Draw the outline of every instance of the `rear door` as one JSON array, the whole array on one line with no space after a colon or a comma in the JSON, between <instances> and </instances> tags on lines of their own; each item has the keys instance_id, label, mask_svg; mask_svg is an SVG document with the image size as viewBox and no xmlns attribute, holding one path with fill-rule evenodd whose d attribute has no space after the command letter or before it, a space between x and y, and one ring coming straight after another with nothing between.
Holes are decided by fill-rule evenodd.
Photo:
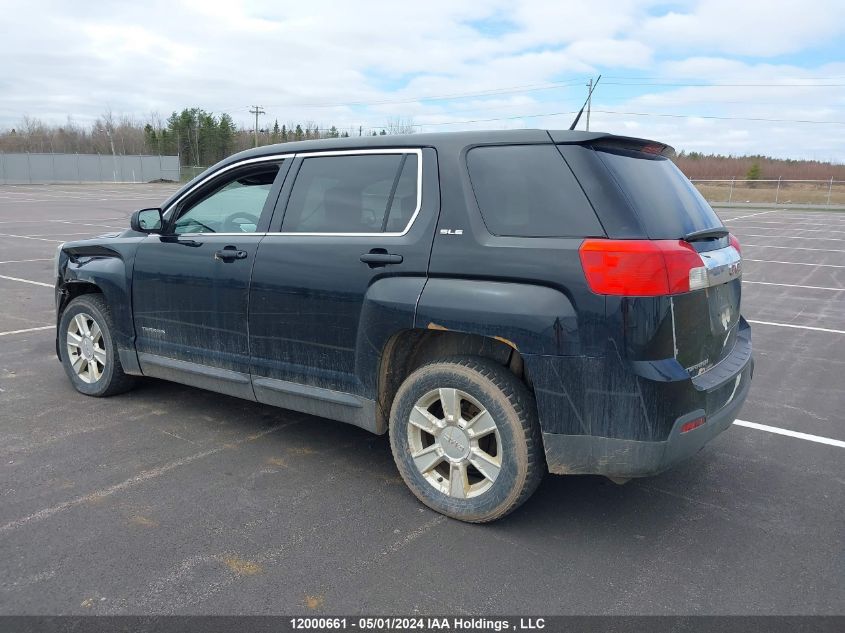
<instances>
[{"instance_id":1,"label":"rear door","mask_svg":"<svg viewBox=\"0 0 845 633\"><path fill-rule=\"evenodd\" d=\"M248 292L254 257L267 225L284 176L284 160L274 159L230 168L200 184L174 203L167 212L167 228L163 235L151 235L140 245L135 259L132 288L137 350L141 367L145 374L198 385L244 397L252 397L249 381L249 349L247 332Z\"/></svg>"},{"instance_id":2,"label":"rear door","mask_svg":"<svg viewBox=\"0 0 845 633\"><path fill-rule=\"evenodd\" d=\"M413 309L426 277L435 218L434 197L423 194L424 154L431 152L425 163L427 172L432 167L433 151L412 148L325 152L297 156L269 232L260 246L252 278L249 321L253 384L258 401L296 408L287 398L296 384L371 398L375 397L376 372L371 363L380 356L383 333L413 327Z\"/></svg>"}]
</instances>

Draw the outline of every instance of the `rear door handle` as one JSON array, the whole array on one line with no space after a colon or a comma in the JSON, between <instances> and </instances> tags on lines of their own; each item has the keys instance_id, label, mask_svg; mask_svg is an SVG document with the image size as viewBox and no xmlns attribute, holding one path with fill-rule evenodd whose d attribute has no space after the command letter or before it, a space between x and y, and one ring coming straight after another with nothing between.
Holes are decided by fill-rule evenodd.
<instances>
[{"instance_id":1,"label":"rear door handle","mask_svg":"<svg viewBox=\"0 0 845 633\"><path fill-rule=\"evenodd\" d=\"M245 259L247 256L247 251L239 250L234 246L226 246L224 249L216 251L214 254L214 259L228 262L240 259Z\"/></svg>"},{"instance_id":2,"label":"rear door handle","mask_svg":"<svg viewBox=\"0 0 845 633\"><path fill-rule=\"evenodd\" d=\"M389 264L398 264L403 262L403 258L401 255L388 253L383 249L373 249L373 250L360 256L360 261L368 264L371 268L388 265Z\"/></svg>"}]
</instances>

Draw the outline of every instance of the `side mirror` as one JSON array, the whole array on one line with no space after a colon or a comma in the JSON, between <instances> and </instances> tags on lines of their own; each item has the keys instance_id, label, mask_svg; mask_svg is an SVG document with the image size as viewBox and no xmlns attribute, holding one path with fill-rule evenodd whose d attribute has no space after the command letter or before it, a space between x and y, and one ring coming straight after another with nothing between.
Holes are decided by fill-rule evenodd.
<instances>
[{"instance_id":1,"label":"side mirror","mask_svg":"<svg viewBox=\"0 0 845 633\"><path fill-rule=\"evenodd\" d=\"M130 226L133 231L145 233L150 233L161 232L163 225L162 209L158 208L147 208L136 211L131 215L130 222Z\"/></svg>"}]
</instances>

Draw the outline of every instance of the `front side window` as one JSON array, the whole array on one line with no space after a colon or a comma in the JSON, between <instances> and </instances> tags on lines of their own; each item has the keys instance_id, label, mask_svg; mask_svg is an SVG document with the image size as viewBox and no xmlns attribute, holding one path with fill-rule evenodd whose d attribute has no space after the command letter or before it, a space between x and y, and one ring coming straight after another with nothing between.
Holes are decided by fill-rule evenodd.
<instances>
[{"instance_id":1,"label":"front side window","mask_svg":"<svg viewBox=\"0 0 845 633\"><path fill-rule=\"evenodd\" d=\"M198 199L190 200L181 210L173 226L173 232L177 234L190 233L235 233L256 231L264 206L273 183L279 170L279 164L265 164L260 166L237 170Z\"/></svg>"},{"instance_id":2,"label":"front side window","mask_svg":"<svg viewBox=\"0 0 845 633\"><path fill-rule=\"evenodd\" d=\"M417 206L418 170L418 158L416 154L397 154L370 154L339 156L314 156L303 160L290 195L282 225L282 232L331 233L365 233L400 232L406 228Z\"/></svg>"}]
</instances>

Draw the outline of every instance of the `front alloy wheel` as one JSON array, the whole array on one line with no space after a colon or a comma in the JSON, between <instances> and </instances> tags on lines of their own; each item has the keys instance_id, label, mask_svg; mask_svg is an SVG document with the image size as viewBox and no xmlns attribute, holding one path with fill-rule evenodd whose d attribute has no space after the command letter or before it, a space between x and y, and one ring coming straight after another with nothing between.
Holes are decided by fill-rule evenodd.
<instances>
[{"instance_id":1,"label":"front alloy wheel","mask_svg":"<svg viewBox=\"0 0 845 633\"><path fill-rule=\"evenodd\" d=\"M81 381L90 384L97 382L105 371L107 360L107 352L105 348L101 327L92 316L84 312L79 312L69 321L66 336L67 353L73 370Z\"/></svg>"},{"instance_id":2,"label":"front alloy wheel","mask_svg":"<svg viewBox=\"0 0 845 633\"><path fill-rule=\"evenodd\" d=\"M134 385L134 377L124 373L113 334L114 328L111 311L103 296L97 292L74 297L66 306L60 317L57 333L57 345L63 366L75 389L86 395L100 397L112 395L126 391Z\"/></svg>"}]
</instances>

